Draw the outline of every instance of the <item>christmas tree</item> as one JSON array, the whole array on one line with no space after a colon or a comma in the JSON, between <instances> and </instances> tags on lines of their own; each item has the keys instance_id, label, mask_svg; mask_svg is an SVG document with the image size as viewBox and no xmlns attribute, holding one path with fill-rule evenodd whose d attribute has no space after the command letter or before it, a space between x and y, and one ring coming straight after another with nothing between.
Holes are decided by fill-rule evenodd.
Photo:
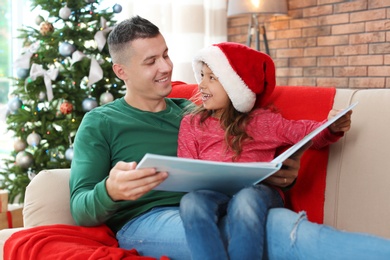
<instances>
[{"instance_id":1,"label":"christmas tree","mask_svg":"<svg viewBox=\"0 0 390 260\"><path fill-rule=\"evenodd\" d=\"M69 168L73 155L72 142L81 121L85 113L100 105L110 102L116 98L123 96L124 92L123 83L116 77L111 68L111 62L106 42L107 36L115 22L113 18L115 13L121 12L122 7L116 4L106 9L101 8L98 0L32 0L32 9L39 8L49 16L45 19L41 14L33 22L37 26L22 26L19 37L24 40L23 51L15 62L16 75L11 97L8 103L7 128L15 135L14 150L5 161L6 167L0 171L0 188L8 190L10 201L14 202L15 197L19 198L17 202L23 202L25 189L31 179L43 169Z\"/></svg>"}]
</instances>

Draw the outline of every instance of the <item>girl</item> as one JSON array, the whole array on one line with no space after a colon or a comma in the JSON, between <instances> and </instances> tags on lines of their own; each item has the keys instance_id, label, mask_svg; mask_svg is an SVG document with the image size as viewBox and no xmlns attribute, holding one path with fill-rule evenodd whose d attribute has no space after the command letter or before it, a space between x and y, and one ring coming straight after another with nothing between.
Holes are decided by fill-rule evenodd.
<instances>
[{"instance_id":1,"label":"girl","mask_svg":"<svg viewBox=\"0 0 390 260\"><path fill-rule=\"evenodd\" d=\"M276 149L282 146L294 144L322 123L308 120L291 121L284 119L281 115L262 106L275 88L275 68L272 59L267 55L240 44L227 42L214 45L201 50L193 59L193 67L196 79L199 85L199 93L202 104L183 118L180 127L178 145L178 156L181 157L219 161L242 162L271 161L275 156ZM181 199L180 212L184 224L187 242L193 259L262 259L265 233L265 223L268 209L276 207L284 207L281 189L262 183L244 188L232 197L215 191L201 190L188 193ZM350 111L313 139L313 147L320 148L336 141L351 127ZM337 112L332 110L328 117L334 116Z\"/></svg>"}]
</instances>

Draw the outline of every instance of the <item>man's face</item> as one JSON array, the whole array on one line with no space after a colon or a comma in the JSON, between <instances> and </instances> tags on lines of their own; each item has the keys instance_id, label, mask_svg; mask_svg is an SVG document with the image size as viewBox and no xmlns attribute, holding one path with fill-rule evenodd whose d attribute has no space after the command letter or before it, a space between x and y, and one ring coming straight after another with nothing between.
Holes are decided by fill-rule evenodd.
<instances>
[{"instance_id":1,"label":"man's face","mask_svg":"<svg viewBox=\"0 0 390 260\"><path fill-rule=\"evenodd\" d=\"M168 95L171 91L171 80L173 65L168 55L168 49L163 36L160 34L153 38L138 39L131 42L128 53L129 60L125 64L121 64L124 73L122 79L126 82L127 88L127 94L132 100L137 99L139 101L158 100Z\"/></svg>"}]
</instances>

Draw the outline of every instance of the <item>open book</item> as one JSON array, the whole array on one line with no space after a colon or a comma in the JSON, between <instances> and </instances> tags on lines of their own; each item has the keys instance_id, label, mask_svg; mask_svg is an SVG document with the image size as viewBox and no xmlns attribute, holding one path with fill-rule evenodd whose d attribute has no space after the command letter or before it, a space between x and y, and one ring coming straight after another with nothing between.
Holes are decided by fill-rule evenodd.
<instances>
[{"instance_id":1,"label":"open book","mask_svg":"<svg viewBox=\"0 0 390 260\"><path fill-rule=\"evenodd\" d=\"M244 187L258 183L279 170L286 159L290 157L318 134L329 126L358 104L354 103L320 126L307 135L297 143L285 151L270 162L252 162L248 163L232 162L220 162L182 158L171 156L164 156L147 153L139 163L136 169L147 168L156 168L157 171L167 171L169 176L165 181L155 188L155 190L186 192L202 189L214 190L228 194L234 194Z\"/></svg>"}]
</instances>

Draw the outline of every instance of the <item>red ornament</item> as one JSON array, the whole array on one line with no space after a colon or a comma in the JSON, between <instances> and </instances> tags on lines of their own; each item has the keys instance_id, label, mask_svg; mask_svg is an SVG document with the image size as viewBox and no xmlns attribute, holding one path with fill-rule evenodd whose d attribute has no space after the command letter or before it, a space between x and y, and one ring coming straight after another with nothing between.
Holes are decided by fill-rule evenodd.
<instances>
[{"instance_id":1,"label":"red ornament","mask_svg":"<svg viewBox=\"0 0 390 260\"><path fill-rule=\"evenodd\" d=\"M70 114L73 110L73 105L67 101L63 102L60 106L60 112L65 115L68 114Z\"/></svg>"}]
</instances>

